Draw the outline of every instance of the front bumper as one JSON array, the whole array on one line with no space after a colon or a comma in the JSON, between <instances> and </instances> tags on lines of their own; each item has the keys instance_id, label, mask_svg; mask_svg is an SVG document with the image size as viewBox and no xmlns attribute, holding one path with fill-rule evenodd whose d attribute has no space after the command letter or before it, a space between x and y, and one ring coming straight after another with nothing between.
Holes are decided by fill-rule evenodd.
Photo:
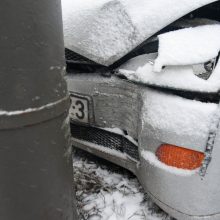
<instances>
[{"instance_id":1,"label":"front bumper","mask_svg":"<svg viewBox=\"0 0 220 220\"><path fill-rule=\"evenodd\" d=\"M220 133L217 135L213 153L213 159L209 166L208 171L205 177L201 178L197 171L185 173L177 170L165 169L147 157L149 153L154 154L157 148L163 143L167 143L179 146L183 146L187 148L204 152L207 140L211 120L217 109L217 104L209 103L205 103L184 99L171 94L164 94L155 90L126 81L115 77L107 78L94 74L82 74L80 75L71 75L67 76L68 87L70 92L91 97L90 119L87 124L78 124L72 120L71 125L74 146L83 149L126 168L132 171L138 178L146 191L158 205L174 217L181 220L188 219L219 219L220 207L220 191L218 186L220 182L220 171L218 167L220 155ZM121 133L119 134L113 130L105 128L120 128Z\"/></svg>"}]
</instances>

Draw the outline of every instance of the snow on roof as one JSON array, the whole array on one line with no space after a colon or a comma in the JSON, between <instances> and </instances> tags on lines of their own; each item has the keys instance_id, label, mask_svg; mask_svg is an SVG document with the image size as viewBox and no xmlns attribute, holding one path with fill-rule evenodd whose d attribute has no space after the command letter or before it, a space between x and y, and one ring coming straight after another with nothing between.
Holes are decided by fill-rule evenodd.
<instances>
[{"instance_id":1,"label":"snow on roof","mask_svg":"<svg viewBox=\"0 0 220 220\"><path fill-rule=\"evenodd\" d=\"M183 0L179 1L175 0L139 0L138 3L131 0L77 0L62 0L64 31L65 46L70 49L94 61L104 65L110 65L125 55L141 43L164 27L188 13L196 9L205 5L217 1L215 0Z\"/></svg>"}]
</instances>

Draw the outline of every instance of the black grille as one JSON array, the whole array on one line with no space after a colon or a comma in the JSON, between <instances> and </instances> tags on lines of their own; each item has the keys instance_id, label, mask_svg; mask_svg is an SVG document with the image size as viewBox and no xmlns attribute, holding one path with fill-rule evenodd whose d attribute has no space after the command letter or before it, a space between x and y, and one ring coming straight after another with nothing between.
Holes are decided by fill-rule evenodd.
<instances>
[{"instance_id":1,"label":"black grille","mask_svg":"<svg viewBox=\"0 0 220 220\"><path fill-rule=\"evenodd\" d=\"M137 160L139 160L138 147L123 136L103 130L98 128L79 125L77 125L72 123L70 124L72 137L82 140L90 142L104 147L116 150L122 153L125 153L131 157Z\"/></svg>"}]
</instances>

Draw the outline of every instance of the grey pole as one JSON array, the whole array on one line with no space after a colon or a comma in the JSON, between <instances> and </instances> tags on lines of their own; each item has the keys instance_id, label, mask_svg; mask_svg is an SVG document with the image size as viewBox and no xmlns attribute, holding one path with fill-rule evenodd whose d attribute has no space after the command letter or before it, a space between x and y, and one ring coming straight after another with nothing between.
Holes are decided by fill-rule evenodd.
<instances>
[{"instance_id":1,"label":"grey pole","mask_svg":"<svg viewBox=\"0 0 220 220\"><path fill-rule=\"evenodd\" d=\"M65 120L67 116L69 103L66 86L63 76L64 70L64 51L60 0L18 0L0 0L0 7L0 220L73 220L77 219L73 209L73 194L71 154L66 147L67 145L68 127Z\"/></svg>"}]
</instances>

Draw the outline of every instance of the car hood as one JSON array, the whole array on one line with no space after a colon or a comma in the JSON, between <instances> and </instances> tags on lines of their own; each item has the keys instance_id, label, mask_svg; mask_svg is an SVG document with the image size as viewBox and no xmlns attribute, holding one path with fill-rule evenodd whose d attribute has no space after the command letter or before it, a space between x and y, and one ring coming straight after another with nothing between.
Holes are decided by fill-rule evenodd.
<instances>
[{"instance_id":1,"label":"car hood","mask_svg":"<svg viewBox=\"0 0 220 220\"><path fill-rule=\"evenodd\" d=\"M177 2L176 0L140 0L134 3L133 0L77 0L62 0L64 35L65 47L74 51L102 65L109 66L124 56L147 39L169 24L192 11L205 5L217 1L215 0L182 0Z\"/></svg>"}]
</instances>

